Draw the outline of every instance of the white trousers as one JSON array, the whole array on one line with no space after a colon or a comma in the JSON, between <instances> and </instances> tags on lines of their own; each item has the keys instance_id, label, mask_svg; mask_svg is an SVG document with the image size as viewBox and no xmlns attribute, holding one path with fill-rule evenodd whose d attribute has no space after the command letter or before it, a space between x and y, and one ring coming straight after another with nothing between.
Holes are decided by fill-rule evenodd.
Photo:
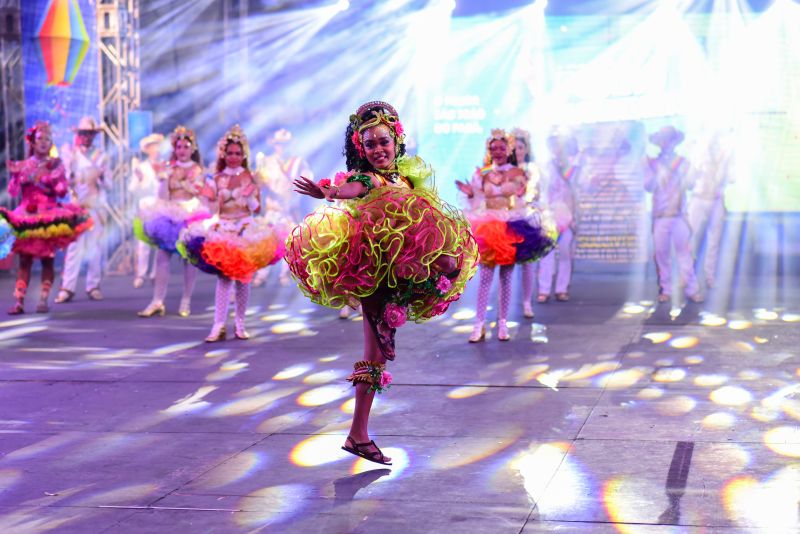
<instances>
[{"instance_id":1,"label":"white trousers","mask_svg":"<svg viewBox=\"0 0 800 534\"><path fill-rule=\"evenodd\" d=\"M691 296L698 294L699 289L693 265L693 260L690 246L691 230L684 217L658 217L653 220L653 230L655 259L660 290L661 294L671 295L673 287L672 282L671 251L674 246L680 277L681 286L685 286L686 295Z\"/></svg>"},{"instance_id":2,"label":"white trousers","mask_svg":"<svg viewBox=\"0 0 800 534\"><path fill-rule=\"evenodd\" d=\"M567 293L571 279L573 256L573 246L574 236L572 228L567 228L564 232L559 235L556 248L552 251L540 261L538 279L538 293L548 295L551 293L554 275L556 267L556 254L558 257L558 269L556 278L555 289L556 293Z\"/></svg>"},{"instance_id":3,"label":"white trousers","mask_svg":"<svg viewBox=\"0 0 800 534\"><path fill-rule=\"evenodd\" d=\"M706 243L705 262L702 267L704 272L706 281L711 283L715 281L720 249L726 214L723 198L712 200L693 197L688 206L688 221L692 231L691 248L694 256L697 257L704 238ZM699 271L701 266L697 265Z\"/></svg>"},{"instance_id":4,"label":"white trousers","mask_svg":"<svg viewBox=\"0 0 800 534\"><path fill-rule=\"evenodd\" d=\"M104 233L104 228L98 218L94 218L94 224L91 230L85 232L75 241L67 247L62 276L61 288L74 293L77 287L81 266L85 258L88 265L85 288L87 292L99 287L102 279L102 259L103 255L102 244L102 237Z\"/></svg>"}]
</instances>

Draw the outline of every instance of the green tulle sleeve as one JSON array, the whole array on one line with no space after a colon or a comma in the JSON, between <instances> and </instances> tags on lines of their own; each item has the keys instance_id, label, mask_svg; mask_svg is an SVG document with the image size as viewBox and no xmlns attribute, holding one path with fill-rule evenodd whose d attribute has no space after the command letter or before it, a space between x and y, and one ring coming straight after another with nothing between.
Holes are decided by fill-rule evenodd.
<instances>
[{"instance_id":1,"label":"green tulle sleeve","mask_svg":"<svg viewBox=\"0 0 800 534\"><path fill-rule=\"evenodd\" d=\"M397 166L398 172L409 180L415 189L434 189L433 182L434 170L423 159L418 156L403 156L397 159Z\"/></svg>"}]
</instances>

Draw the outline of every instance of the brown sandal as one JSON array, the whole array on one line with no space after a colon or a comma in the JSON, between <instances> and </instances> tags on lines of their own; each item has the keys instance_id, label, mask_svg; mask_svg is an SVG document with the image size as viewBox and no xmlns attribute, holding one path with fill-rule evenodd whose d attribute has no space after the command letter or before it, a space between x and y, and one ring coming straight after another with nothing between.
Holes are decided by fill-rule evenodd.
<instances>
[{"instance_id":1,"label":"brown sandal","mask_svg":"<svg viewBox=\"0 0 800 534\"><path fill-rule=\"evenodd\" d=\"M343 450L372 462L384 465L392 465L392 463L385 461L385 457L382 452L377 446L373 440L366 443L356 443L354 439L348 435L345 446L340 447ZM376 451L361 450L371 446L375 447ZM354 447L349 447L346 443L350 442Z\"/></svg>"}]
</instances>

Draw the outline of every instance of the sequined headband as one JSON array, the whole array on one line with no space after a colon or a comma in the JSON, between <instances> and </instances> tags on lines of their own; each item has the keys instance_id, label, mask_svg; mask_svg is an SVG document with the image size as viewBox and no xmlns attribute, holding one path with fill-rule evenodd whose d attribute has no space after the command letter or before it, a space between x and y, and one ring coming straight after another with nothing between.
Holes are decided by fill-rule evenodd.
<instances>
[{"instance_id":1,"label":"sequined headband","mask_svg":"<svg viewBox=\"0 0 800 534\"><path fill-rule=\"evenodd\" d=\"M192 149L195 150L197 149L197 144L194 131L190 129L183 126L177 126L170 135L170 141L173 147L176 145L179 140L183 139L189 141Z\"/></svg>"},{"instance_id":2,"label":"sequined headband","mask_svg":"<svg viewBox=\"0 0 800 534\"><path fill-rule=\"evenodd\" d=\"M223 137L218 141L218 158L225 158L225 150L230 143L234 143L239 144L242 148L245 158L249 161L249 143L247 138L240 126L237 124L227 131Z\"/></svg>"},{"instance_id":3,"label":"sequined headband","mask_svg":"<svg viewBox=\"0 0 800 534\"><path fill-rule=\"evenodd\" d=\"M353 131L351 140L355 146L360 156L365 158L365 152L363 146L362 132L370 128L383 124L389 127L390 131L397 143L402 142L404 138L404 129L395 109L390 105L384 102L378 101L374 101L365 104L360 107L355 114L350 116L350 121ZM371 109L372 118L363 119L362 114Z\"/></svg>"}]
</instances>

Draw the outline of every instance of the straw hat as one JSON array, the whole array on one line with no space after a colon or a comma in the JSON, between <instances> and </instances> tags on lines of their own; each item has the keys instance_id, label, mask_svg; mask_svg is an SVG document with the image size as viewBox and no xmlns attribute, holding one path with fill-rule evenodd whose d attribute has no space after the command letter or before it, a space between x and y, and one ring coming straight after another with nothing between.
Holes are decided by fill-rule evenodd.
<instances>
[{"instance_id":1,"label":"straw hat","mask_svg":"<svg viewBox=\"0 0 800 534\"><path fill-rule=\"evenodd\" d=\"M164 138L163 134L157 133L153 133L146 136L140 140L139 145L141 151L145 151L147 146L155 144L159 145L163 142Z\"/></svg>"},{"instance_id":2,"label":"straw hat","mask_svg":"<svg viewBox=\"0 0 800 534\"><path fill-rule=\"evenodd\" d=\"M81 118L77 126L78 127L73 128L74 131L79 132L85 131L88 132L97 132L101 129L92 117L84 116L86 117Z\"/></svg>"},{"instance_id":3,"label":"straw hat","mask_svg":"<svg viewBox=\"0 0 800 534\"><path fill-rule=\"evenodd\" d=\"M292 138L292 133L283 127L275 132L270 140L269 139L269 144L284 144L290 142Z\"/></svg>"},{"instance_id":4,"label":"straw hat","mask_svg":"<svg viewBox=\"0 0 800 534\"><path fill-rule=\"evenodd\" d=\"M669 144L676 145L680 144L684 139L684 134L672 126L664 126L655 133L651 134L649 138L650 142L662 148Z\"/></svg>"}]
</instances>

